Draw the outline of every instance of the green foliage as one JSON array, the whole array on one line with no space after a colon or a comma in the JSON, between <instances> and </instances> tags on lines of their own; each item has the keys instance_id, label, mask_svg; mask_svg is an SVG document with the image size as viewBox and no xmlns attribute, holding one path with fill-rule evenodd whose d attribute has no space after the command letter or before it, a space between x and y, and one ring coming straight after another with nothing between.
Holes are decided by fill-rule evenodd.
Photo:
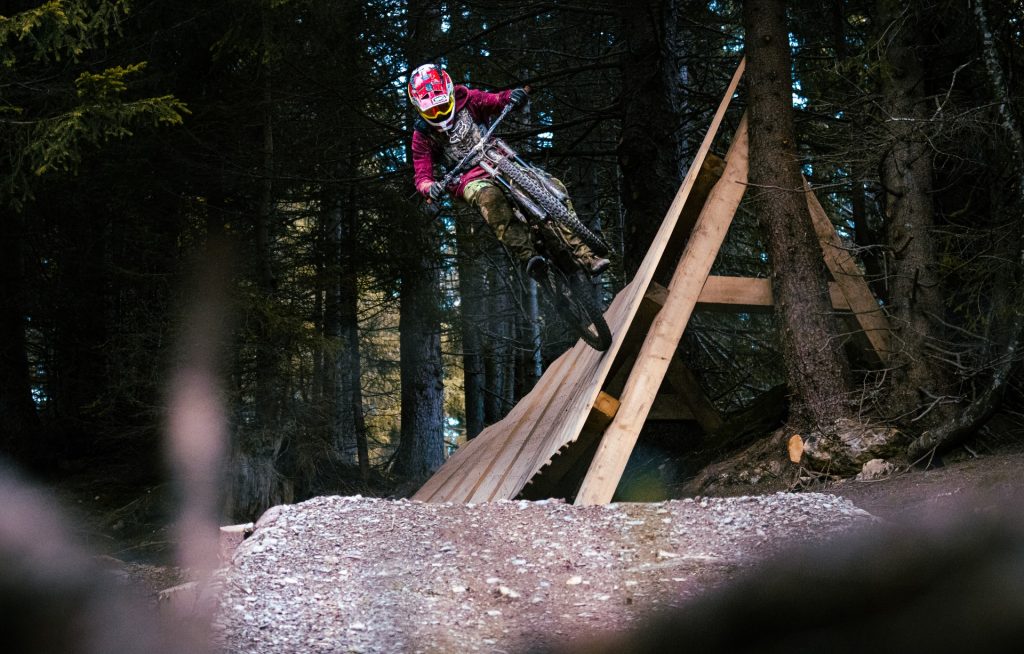
<instances>
[{"instance_id":1,"label":"green foliage","mask_svg":"<svg viewBox=\"0 0 1024 654\"><path fill-rule=\"evenodd\" d=\"M34 62L61 61L65 56L75 61L88 50L105 43L118 30L120 19L127 14L130 6L129 0L108 0L99 2L86 0L49 0L38 7L21 12L10 17L0 16L0 65L6 68L13 68L27 59Z\"/></svg>"},{"instance_id":2,"label":"green foliage","mask_svg":"<svg viewBox=\"0 0 1024 654\"><path fill-rule=\"evenodd\" d=\"M129 8L128 0L86 1L53 1L0 20L0 63L18 90L7 95L0 106L0 143L5 148L0 154L9 164L0 182L0 199L14 208L20 208L33 194L33 178L55 171L76 172L84 152L114 139L130 137L136 125L178 125L189 111L184 102L168 94L139 98L129 98L129 80L140 76L146 66L145 62L89 70L83 59L94 49L109 44L111 38L120 33L121 23Z\"/></svg>"},{"instance_id":3,"label":"green foliage","mask_svg":"<svg viewBox=\"0 0 1024 654\"><path fill-rule=\"evenodd\" d=\"M122 98L128 87L125 77L143 70L145 62L126 67L113 67L96 74L85 72L76 79L77 97L81 103L67 111L39 121L31 129L24 155L25 166L38 176L52 170L76 171L85 146L97 146L112 138L124 138L132 135L131 127L136 124L163 125L179 125L188 111L186 104L171 95L167 95L126 101Z\"/></svg>"}]
</instances>

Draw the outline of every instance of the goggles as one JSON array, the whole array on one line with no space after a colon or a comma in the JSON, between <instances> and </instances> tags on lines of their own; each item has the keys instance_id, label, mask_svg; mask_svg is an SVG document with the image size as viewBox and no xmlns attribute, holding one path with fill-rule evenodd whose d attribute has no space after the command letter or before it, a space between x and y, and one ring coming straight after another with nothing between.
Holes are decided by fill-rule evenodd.
<instances>
[{"instance_id":1,"label":"goggles","mask_svg":"<svg viewBox=\"0 0 1024 654\"><path fill-rule=\"evenodd\" d=\"M454 96L450 96L448 102L444 104L435 106L419 112L423 118L429 121L436 121L445 118L451 114L455 106Z\"/></svg>"}]
</instances>

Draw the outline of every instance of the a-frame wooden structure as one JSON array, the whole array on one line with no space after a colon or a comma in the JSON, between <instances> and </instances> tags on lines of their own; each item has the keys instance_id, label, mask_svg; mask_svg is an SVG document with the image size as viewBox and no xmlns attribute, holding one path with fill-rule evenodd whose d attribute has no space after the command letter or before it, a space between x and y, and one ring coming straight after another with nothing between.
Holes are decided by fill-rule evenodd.
<instances>
[{"instance_id":1,"label":"a-frame wooden structure","mask_svg":"<svg viewBox=\"0 0 1024 654\"><path fill-rule=\"evenodd\" d=\"M680 339L695 307L733 307L741 311L772 307L771 285L766 279L708 276L745 190L747 177L747 129L745 116L740 120L724 162L709 152L745 68L741 61L684 181L633 280L614 299L605 315L614 336L611 347L601 354L581 342L553 362L534 388L501 420L464 445L412 497L420 501L473 503L516 498L530 485L528 496L537 497L571 469L589 461L589 469L576 495L576 504L609 503L646 419L668 408L675 417L690 416L711 432L721 426L721 418L700 390L697 380L676 356ZM833 226L809 187L806 196L828 267L832 274L831 295L835 309L850 312L871 352L884 362L889 352L889 324L850 254L843 248ZM667 400L658 391L671 390Z\"/></svg>"}]
</instances>

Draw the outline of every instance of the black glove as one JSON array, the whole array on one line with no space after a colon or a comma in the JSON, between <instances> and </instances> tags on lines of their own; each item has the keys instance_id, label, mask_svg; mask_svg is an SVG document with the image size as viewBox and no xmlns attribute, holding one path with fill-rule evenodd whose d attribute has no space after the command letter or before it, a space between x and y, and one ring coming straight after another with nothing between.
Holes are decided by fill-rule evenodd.
<instances>
[{"instance_id":1,"label":"black glove","mask_svg":"<svg viewBox=\"0 0 1024 654\"><path fill-rule=\"evenodd\" d=\"M436 218L441 212L441 207L439 203L435 202L420 202L420 208L423 214L432 219Z\"/></svg>"},{"instance_id":2,"label":"black glove","mask_svg":"<svg viewBox=\"0 0 1024 654\"><path fill-rule=\"evenodd\" d=\"M521 107L523 105L528 101L528 94L526 90L522 88L516 88L511 91L510 100L510 104L515 108Z\"/></svg>"},{"instance_id":3,"label":"black glove","mask_svg":"<svg viewBox=\"0 0 1024 654\"><path fill-rule=\"evenodd\" d=\"M436 181L431 184L429 191L429 196L432 201L436 202L440 201L446 191L440 181Z\"/></svg>"}]
</instances>

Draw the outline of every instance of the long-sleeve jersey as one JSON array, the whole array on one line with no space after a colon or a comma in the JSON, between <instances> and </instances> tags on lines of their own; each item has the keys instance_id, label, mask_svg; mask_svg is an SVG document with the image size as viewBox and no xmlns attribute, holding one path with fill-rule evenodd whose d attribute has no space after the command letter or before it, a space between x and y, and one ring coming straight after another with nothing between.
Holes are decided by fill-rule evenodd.
<instances>
[{"instance_id":1,"label":"long-sleeve jersey","mask_svg":"<svg viewBox=\"0 0 1024 654\"><path fill-rule=\"evenodd\" d=\"M434 180L434 167L443 155L444 142L447 138L443 131L435 131L435 139L417 128L413 133L412 142L412 155L415 188L424 196L428 194L430 186ZM456 85L454 89L456 115L465 108L476 124L489 124L510 101L511 90L495 93L466 88L462 85ZM465 187L469 182L487 175L486 171L477 166L463 174L458 185L451 186L448 190L456 197L461 197ZM428 126L428 130L435 129Z\"/></svg>"}]
</instances>

